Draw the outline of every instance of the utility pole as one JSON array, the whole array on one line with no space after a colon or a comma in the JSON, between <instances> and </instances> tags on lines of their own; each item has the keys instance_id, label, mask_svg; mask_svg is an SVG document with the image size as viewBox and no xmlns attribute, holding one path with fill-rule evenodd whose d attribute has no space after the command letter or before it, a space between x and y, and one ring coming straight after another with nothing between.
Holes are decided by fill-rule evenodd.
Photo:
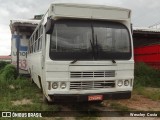
<instances>
[{"instance_id":1,"label":"utility pole","mask_svg":"<svg viewBox=\"0 0 160 120\"><path fill-rule=\"evenodd\" d=\"M20 37L18 33L15 35L16 40L16 44L17 52L17 76L19 76L19 51L20 41Z\"/></svg>"},{"instance_id":2,"label":"utility pole","mask_svg":"<svg viewBox=\"0 0 160 120\"><path fill-rule=\"evenodd\" d=\"M18 34L17 37L17 76L19 76L19 50L20 42L20 38Z\"/></svg>"}]
</instances>

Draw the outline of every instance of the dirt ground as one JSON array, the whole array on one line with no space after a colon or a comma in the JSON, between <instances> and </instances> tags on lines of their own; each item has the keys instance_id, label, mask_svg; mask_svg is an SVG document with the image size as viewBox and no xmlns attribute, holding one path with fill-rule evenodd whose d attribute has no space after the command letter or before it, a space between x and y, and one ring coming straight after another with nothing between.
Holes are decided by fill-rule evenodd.
<instances>
[{"instance_id":1,"label":"dirt ground","mask_svg":"<svg viewBox=\"0 0 160 120\"><path fill-rule=\"evenodd\" d=\"M104 101L102 105L104 106L93 106L91 105L92 108L95 108L99 110L100 111L115 111L112 109L110 109L110 104L114 102L115 103L117 103L123 106L127 106L130 109L134 111L160 111L160 101L154 101L150 99L146 98L145 97L141 95L133 94L131 99L123 100L114 100ZM158 117L99 117L95 120L160 120L160 118ZM76 118L72 117L66 117L62 119L66 120L73 120ZM64 107L63 109L67 111L72 109L67 109ZM82 118L82 120L87 120L87 118Z\"/></svg>"},{"instance_id":2,"label":"dirt ground","mask_svg":"<svg viewBox=\"0 0 160 120\"><path fill-rule=\"evenodd\" d=\"M144 111L160 111L160 101L154 101L150 99L143 97L145 96L139 95L132 95L132 98L131 99L123 100L115 100L114 102L118 103L124 106L128 106L127 107L135 110Z\"/></svg>"},{"instance_id":3,"label":"dirt ground","mask_svg":"<svg viewBox=\"0 0 160 120\"><path fill-rule=\"evenodd\" d=\"M18 106L16 105L21 105L32 104L31 100L27 99L23 99L21 100L11 101L13 105Z\"/></svg>"},{"instance_id":4,"label":"dirt ground","mask_svg":"<svg viewBox=\"0 0 160 120\"><path fill-rule=\"evenodd\" d=\"M156 118L154 117L150 118L142 117L102 117L97 120L160 120L160 118Z\"/></svg>"}]
</instances>

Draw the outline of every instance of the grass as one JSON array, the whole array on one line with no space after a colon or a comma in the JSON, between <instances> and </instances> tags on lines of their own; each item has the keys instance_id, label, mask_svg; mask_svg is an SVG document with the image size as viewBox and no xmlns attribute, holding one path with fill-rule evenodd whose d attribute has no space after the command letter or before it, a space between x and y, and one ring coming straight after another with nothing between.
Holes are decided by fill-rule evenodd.
<instances>
[{"instance_id":1,"label":"grass","mask_svg":"<svg viewBox=\"0 0 160 120\"><path fill-rule=\"evenodd\" d=\"M16 69L10 64L8 64L3 67L1 67L0 80L0 111L39 111L54 111L52 112L60 111L60 110L59 106L55 105L49 105L44 103L42 98L43 98L41 91L36 85L29 82L29 79L21 77L16 78ZM31 118L31 120L44 120L44 118ZM26 104L21 101L26 100L30 101L30 102ZM17 105L13 103L18 103ZM24 118L23 118L24 120L26 119ZM27 117L26 120L28 120ZM5 119L7 120L7 118Z\"/></svg>"},{"instance_id":2,"label":"grass","mask_svg":"<svg viewBox=\"0 0 160 120\"><path fill-rule=\"evenodd\" d=\"M153 69L153 68L149 66L144 63L136 63L135 66L135 76L134 87L140 86L147 87L160 87L160 70Z\"/></svg>"},{"instance_id":3,"label":"grass","mask_svg":"<svg viewBox=\"0 0 160 120\"><path fill-rule=\"evenodd\" d=\"M155 100L160 100L160 88L159 90L160 86L160 70L154 69L153 68L149 66L144 63L136 63L135 66L135 73L134 88L133 92L136 94L139 94L144 96L150 99Z\"/></svg>"},{"instance_id":4,"label":"grass","mask_svg":"<svg viewBox=\"0 0 160 120\"><path fill-rule=\"evenodd\" d=\"M42 98L43 98L41 91L36 85L31 83L27 78L20 77L16 77L16 69L11 64L5 63L1 63L0 76L0 111L52 111L54 112L61 111L62 108L58 105L52 104L49 105L44 103ZM135 72L134 93L142 95L153 100L160 100L160 88L159 90L160 84L160 71L156 70L153 69L142 63L140 63L135 65ZM77 111L81 116L82 117L75 117L76 120L96 120L99 113L99 111L93 109L86 105L77 104L75 105L71 105L71 110ZM112 108L119 111L127 111L131 110L129 108L118 103L117 103L112 102L110 106ZM88 110L92 112L91 113L95 112L93 116L93 114L89 115L84 112ZM26 100L30 101L26 104L23 104L22 100ZM54 118L60 120L64 118L59 117L58 118ZM37 118L31 118L31 120L37 120ZM18 102L19 104L18 105L14 104L14 102ZM43 120L46 118L38 118L38 119Z\"/></svg>"},{"instance_id":5,"label":"grass","mask_svg":"<svg viewBox=\"0 0 160 120\"><path fill-rule=\"evenodd\" d=\"M17 78L16 80L8 81L5 82L1 81L0 96L0 107L2 110L11 111L9 110L16 111L57 111L59 108L55 105L48 105L44 103L43 102L42 98L42 94L40 90L34 85L36 84L31 84L28 79L22 78ZM30 104L14 105L13 106L12 101L20 101L24 99L29 100L31 100L31 102ZM9 86L14 86L13 88Z\"/></svg>"},{"instance_id":6,"label":"grass","mask_svg":"<svg viewBox=\"0 0 160 120\"><path fill-rule=\"evenodd\" d=\"M9 62L1 61L0 62L0 70L2 70L8 63L9 65Z\"/></svg>"},{"instance_id":7,"label":"grass","mask_svg":"<svg viewBox=\"0 0 160 120\"><path fill-rule=\"evenodd\" d=\"M0 80L2 81L6 81L4 82L8 81L13 80L17 77L16 73L16 69L13 65L9 64L5 65L2 69L2 66L1 68L0 72L1 70L0 75Z\"/></svg>"},{"instance_id":8,"label":"grass","mask_svg":"<svg viewBox=\"0 0 160 120\"><path fill-rule=\"evenodd\" d=\"M29 79L22 77L17 77L16 79L16 69L11 64L7 64L1 68L0 79L0 111L14 111L12 112L21 111L28 111L33 112L38 111L42 112L43 111L51 111L56 114L57 113L59 113L60 114L62 109L60 105L56 104L49 104L49 105L43 102L43 95L36 85L30 82ZM78 107L78 105L74 106L73 106L70 108L78 112L77 113L78 114L79 114L83 117L77 117L74 119L83 120L96 120L97 118L92 115L88 116L84 113L79 112L81 110L79 109L86 111L86 106L83 106L83 110L81 109L82 107ZM44 120L48 119L63 120L63 118L61 117L56 117L52 118L46 117L48 118L29 118L29 120ZM28 120L28 118L12 118L15 119L24 120ZM4 120L9 120L9 118L5 118ZM23 101L30 101L25 103Z\"/></svg>"},{"instance_id":9,"label":"grass","mask_svg":"<svg viewBox=\"0 0 160 120\"><path fill-rule=\"evenodd\" d=\"M158 87L157 89L149 87L144 87L140 86L136 88L133 92L136 94L142 95L150 99L155 100L155 101L160 100L160 90Z\"/></svg>"},{"instance_id":10,"label":"grass","mask_svg":"<svg viewBox=\"0 0 160 120\"><path fill-rule=\"evenodd\" d=\"M147 98L151 99L155 101L160 101L160 70L157 70L152 68L144 63L136 63L135 66L135 78L134 83L133 94L136 94L141 95ZM131 110L132 112L132 109L128 108L128 107L116 102L117 101L111 101L110 99L110 106L108 106L112 109L119 111L129 111Z\"/></svg>"}]
</instances>

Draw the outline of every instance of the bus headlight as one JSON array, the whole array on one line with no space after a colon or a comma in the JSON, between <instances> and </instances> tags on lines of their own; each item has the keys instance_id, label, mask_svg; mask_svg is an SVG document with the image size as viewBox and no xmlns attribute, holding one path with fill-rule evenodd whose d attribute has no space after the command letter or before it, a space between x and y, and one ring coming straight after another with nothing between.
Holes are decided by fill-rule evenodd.
<instances>
[{"instance_id":1,"label":"bus headlight","mask_svg":"<svg viewBox=\"0 0 160 120\"><path fill-rule=\"evenodd\" d=\"M52 83L52 87L53 89L57 89L58 88L58 84L59 83L56 82Z\"/></svg>"},{"instance_id":2,"label":"bus headlight","mask_svg":"<svg viewBox=\"0 0 160 120\"><path fill-rule=\"evenodd\" d=\"M62 82L60 86L61 89L65 89L66 87L66 83Z\"/></svg>"},{"instance_id":3,"label":"bus headlight","mask_svg":"<svg viewBox=\"0 0 160 120\"><path fill-rule=\"evenodd\" d=\"M129 85L129 80L124 80L124 85L127 86Z\"/></svg>"},{"instance_id":4,"label":"bus headlight","mask_svg":"<svg viewBox=\"0 0 160 120\"><path fill-rule=\"evenodd\" d=\"M118 80L117 84L120 88L123 84L123 80Z\"/></svg>"}]
</instances>

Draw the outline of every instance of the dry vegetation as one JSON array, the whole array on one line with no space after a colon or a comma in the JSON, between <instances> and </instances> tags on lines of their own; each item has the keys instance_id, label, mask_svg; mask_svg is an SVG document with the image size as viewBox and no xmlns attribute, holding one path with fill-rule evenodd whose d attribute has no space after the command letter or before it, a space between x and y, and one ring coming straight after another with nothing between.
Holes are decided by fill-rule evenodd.
<instances>
[{"instance_id":1,"label":"dry vegetation","mask_svg":"<svg viewBox=\"0 0 160 120\"><path fill-rule=\"evenodd\" d=\"M140 64L136 65L135 74L134 90L133 91L132 98L128 100L111 100L103 101L103 103L99 104L95 104L93 105L89 103L67 104L51 104L49 105L43 102L42 95L41 91L37 88L35 84L31 84L31 82L26 78L24 78L20 77L16 78L16 72L14 66L11 65L6 63L0 63L0 111L51 111L56 112L65 111L76 111L78 115L82 116L80 117L56 117L53 119L58 120L64 120L70 118L68 119L75 120L73 119L80 120L98 120L100 119L96 116L99 116L100 111L134 111L160 111L160 71L152 69L144 64ZM30 120L41 120L52 119L54 118L33 118ZM89 110L91 114L86 114Z\"/></svg>"}]
</instances>

